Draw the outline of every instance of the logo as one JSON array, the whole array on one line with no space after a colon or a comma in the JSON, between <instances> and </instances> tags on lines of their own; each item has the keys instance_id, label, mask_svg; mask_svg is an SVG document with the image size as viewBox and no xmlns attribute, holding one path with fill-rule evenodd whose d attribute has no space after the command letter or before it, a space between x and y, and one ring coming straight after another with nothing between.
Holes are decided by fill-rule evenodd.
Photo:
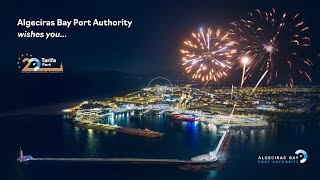
<instances>
[{"instance_id":1,"label":"logo","mask_svg":"<svg viewBox=\"0 0 320 180\"><path fill-rule=\"evenodd\" d=\"M45 57L40 58L36 58L31 55L33 54L22 54L18 59L17 65L18 63L18 68L21 69L21 73L63 73L63 66L61 61L60 64L59 64L55 58L43 58Z\"/></svg>"},{"instance_id":2,"label":"logo","mask_svg":"<svg viewBox=\"0 0 320 180\"><path fill-rule=\"evenodd\" d=\"M306 151L300 149L295 152L296 155L300 155L300 158L302 158L300 161L300 163L305 163L307 159L308 156L307 155Z\"/></svg>"},{"instance_id":3,"label":"logo","mask_svg":"<svg viewBox=\"0 0 320 180\"><path fill-rule=\"evenodd\" d=\"M306 151L300 149L296 151L295 150L295 155L268 155L258 156L258 164L300 164L298 163L302 164L306 162L308 156L307 155Z\"/></svg>"}]
</instances>

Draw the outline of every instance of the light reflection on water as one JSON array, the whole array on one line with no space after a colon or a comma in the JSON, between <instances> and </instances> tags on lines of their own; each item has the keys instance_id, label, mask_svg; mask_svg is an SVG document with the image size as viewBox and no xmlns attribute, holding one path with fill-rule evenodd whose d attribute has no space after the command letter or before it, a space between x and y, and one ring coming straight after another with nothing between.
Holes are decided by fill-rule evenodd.
<instances>
[{"instance_id":1,"label":"light reflection on water","mask_svg":"<svg viewBox=\"0 0 320 180\"><path fill-rule=\"evenodd\" d=\"M91 129L87 129L87 153L88 153L90 157L94 157L94 156L96 153L97 143L97 139L94 137L96 137L95 132Z\"/></svg>"},{"instance_id":2,"label":"light reflection on water","mask_svg":"<svg viewBox=\"0 0 320 180\"><path fill-rule=\"evenodd\" d=\"M243 130L240 130L240 141L242 145L244 145L247 139L248 139L246 133L245 134Z\"/></svg>"},{"instance_id":3,"label":"light reflection on water","mask_svg":"<svg viewBox=\"0 0 320 180\"><path fill-rule=\"evenodd\" d=\"M217 127L208 124L187 122L177 122L165 117L157 115L130 121L127 114L123 116L117 116L113 121L119 125L127 125L130 127L149 127L153 130L158 130L166 133L165 138L156 140L140 138L120 134L112 135L115 132L107 132L101 133L85 131L81 131L74 129L76 136L85 134L92 149L85 153L91 156L104 157L145 157L172 158L187 159L195 155L206 153L214 147L218 142L221 136L217 132ZM291 124L287 123L272 122L269 129L245 129L235 131L231 145L231 149L227 155L228 166L226 170L212 171L208 171L202 174L200 179L226 179L221 177L226 176L231 166L231 172L242 173L236 170L241 168L241 163L234 166L232 164L235 162L244 162L249 161L250 168L255 168L257 155L269 154L283 152L291 153L298 148L307 148L300 142L307 140L304 138L310 131L310 127L314 127L318 128L317 123L310 124L296 123ZM296 140L294 141L289 141L290 137ZM248 172L243 173L248 174Z\"/></svg>"},{"instance_id":4,"label":"light reflection on water","mask_svg":"<svg viewBox=\"0 0 320 180\"><path fill-rule=\"evenodd\" d=\"M263 149L265 147L266 137L266 131L267 130L263 129L259 131L258 139L259 143L259 147L260 145Z\"/></svg>"},{"instance_id":5,"label":"light reflection on water","mask_svg":"<svg viewBox=\"0 0 320 180\"><path fill-rule=\"evenodd\" d=\"M93 130L88 130L79 132L79 130L74 129L75 138L79 143L83 143L83 139L79 140L79 136L87 136L87 146L90 156L99 156L99 150L98 145L105 144L109 144L104 146L108 146L111 156L123 146L132 149L132 153L136 151L136 153L140 152L142 155L147 154L150 156L158 156L162 148L166 151L171 151L167 154L173 154L168 156L162 153L161 156L167 158L189 159L194 156L201 154L207 153L211 150L214 150L221 136L217 131L217 127L211 123L210 125L197 122L193 122L175 121L167 117L160 115L148 115L133 119L130 117L129 113L123 113L125 114L112 115L107 118L102 119L100 123L113 125L117 124L119 126L144 129L147 128L151 130L165 133L164 137L157 139L151 139L123 134L110 131L110 132L99 133ZM130 157L130 153L125 155L125 152L122 156ZM142 141L146 141L149 143L142 143ZM142 148L141 146L145 146L147 148ZM147 146L155 146L152 148ZM103 140L106 138L110 140ZM115 143L112 145L108 143ZM155 149L152 151L149 149ZM117 153L117 156L121 153ZM139 157L139 154L135 155Z\"/></svg>"},{"instance_id":6,"label":"light reflection on water","mask_svg":"<svg viewBox=\"0 0 320 180\"><path fill-rule=\"evenodd\" d=\"M217 178L218 171L216 170L213 170L209 171L207 176L204 178L202 179L209 180L216 180Z\"/></svg>"},{"instance_id":7,"label":"light reflection on water","mask_svg":"<svg viewBox=\"0 0 320 180\"><path fill-rule=\"evenodd\" d=\"M173 177L177 179L215 179L222 180L239 178L267 180L274 179L303 179L304 174L315 175L314 171L320 159L316 155L320 146L318 139L320 123L316 121L303 123L274 123L270 123L270 129L239 130L234 132L227 156L227 165L222 170L201 172L185 172L168 168L140 169L134 169L130 166L116 170L112 166L107 169L103 166L76 166L72 165L64 166L54 166L48 167L36 166L28 168L18 168L16 173L23 179L41 179L45 177L51 179L67 178L72 179L104 179L107 175L114 178L120 175L121 179L153 179L156 173L158 179L169 179ZM118 133L112 136L113 132L98 132L76 127L57 118L51 121L52 117L44 117L31 116L21 118L3 119L7 126L18 130L14 131L9 128L3 128L2 133L5 138L4 147L9 147L10 153L6 148L2 148L2 154L5 154L4 159L3 168L9 167L13 169L17 167L15 163L17 154L15 150L22 146L26 152L36 157L128 157L155 158L171 158L188 159L195 155L206 153L212 146L217 144L221 136L216 133L216 127L200 123L196 124L178 123L164 117L154 116L154 119L142 119L140 125L148 124L155 129L160 129L167 134L161 139L150 139L135 137ZM257 156L262 155L282 154L290 155L298 149L305 149L310 157L306 164L295 166L288 165L284 166L261 166L256 163ZM134 125L135 121L127 120L130 125Z\"/></svg>"}]
</instances>

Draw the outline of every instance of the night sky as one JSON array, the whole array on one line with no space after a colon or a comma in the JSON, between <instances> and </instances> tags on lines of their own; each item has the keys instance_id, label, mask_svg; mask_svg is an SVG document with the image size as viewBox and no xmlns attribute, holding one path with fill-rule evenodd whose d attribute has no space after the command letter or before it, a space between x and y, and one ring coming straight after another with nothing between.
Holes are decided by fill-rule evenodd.
<instances>
[{"instance_id":1,"label":"night sky","mask_svg":"<svg viewBox=\"0 0 320 180\"><path fill-rule=\"evenodd\" d=\"M49 3L42 1L13 1L9 6L5 21L6 25L1 28L8 33L5 37L7 43L2 42L6 51L6 60L2 62L11 69L16 67L15 60L22 53L30 53L41 56L52 56L63 61L66 70L78 71L87 70L115 70L127 72L147 72L176 69L181 67L177 64L180 58L179 51L184 39L200 27L224 27L233 20L237 20L241 17L247 17L247 13L257 8L264 10L269 10L273 7L286 12L300 12L311 29L311 35L314 49L318 49L320 27L319 25L320 15L317 11L319 6L315 1L220 1L181 1L177 2L163 1L141 2L119 1L115 2L103 1L98 2L92 1L88 2L72 1L53 1ZM74 18L85 19L122 19L134 20L130 29L123 27L72 27L68 29L61 27L46 27L32 28L28 30L41 31L59 31L67 34L68 38L46 39L29 38L23 39L16 38L18 32L26 29L22 27L15 27L19 18L25 18L31 20L41 19L46 20L53 20L60 18L70 20Z\"/></svg>"},{"instance_id":2,"label":"night sky","mask_svg":"<svg viewBox=\"0 0 320 180\"><path fill-rule=\"evenodd\" d=\"M250 0L246 1L181 1L177 2L165 1L99 1L46 1L13 1L3 3L1 32L2 36L0 45L2 57L0 77L3 85L1 96L8 102L14 99L24 98L23 93L29 93L33 91L50 92L59 98L63 98L69 94L59 88L67 89L72 87L69 82L82 81L82 75L88 72L97 72L114 71L139 73L172 71L181 72L182 68L178 63L180 59L180 50L184 39L190 37L191 32L196 31L201 27L224 28L232 21L246 16L256 8L268 11L274 6L278 11L293 12L299 12L307 24L311 27L310 34L313 50L319 52L320 28L320 19L319 6L317 2L307 0L301 1L254 1ZM81 19L125 19L134 21L131 28L121 27L72 27L68 29L61 27L34 27L27 30L48 32L57 31L66 34L68 38L52 38L47 40L42 38L18 38L16 33L27 29L23 27L17 27L18 18L24 18L30 20L55 20L59 18L69 20L76 18ZM64 68L64 73L57 82L53 82L57 76L22 75L17 68L17 58L23 53L29 53L39 57L53 57L63 62ZM315 65L312 71L313 79L317 82L319 71L318 59L313 61ZM62 78L67 78L71 72L76 77L68 82L60 82ZM42 94L44 99L50 95ZM106 75L103 80L108 81Z\"/></svg>"}]
</instances>

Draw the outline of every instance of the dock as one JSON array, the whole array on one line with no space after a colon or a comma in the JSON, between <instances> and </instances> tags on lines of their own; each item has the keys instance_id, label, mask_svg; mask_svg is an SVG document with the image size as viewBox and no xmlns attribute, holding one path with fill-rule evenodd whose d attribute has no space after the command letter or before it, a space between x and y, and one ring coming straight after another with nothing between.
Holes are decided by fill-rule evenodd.
<instances>
[{"instance_id":1,"label":"dock","mask_svg":"<svg viewBox=\"0 0 320 180\"><path fill-rule=\"evenodd\" d=\"M191 161L187 161L175 159L153 159L133 158L32 158L27 161L23 161L20 163L27 163L25 164L36 163L86 163L107 164L116 165L137 164L146 165L144 164L155 165L183 165L187 164L192 163Z\"/></svg>"},{"instance_id":2,"label":"dock","mask_svg":"<svg viewBox=\"0 0 320 180\"><path fill-rule=\"evenodd\" d=\"M230 116L222 115L217 115L213 116L207 116L209 117L204 116L203 115L199 121L206 124L213 124L217 126L229 124L234 127L264 127L268 125L267 121L265 121L263 116L247 116L233 115L231 119ZM230 123L229 121L230 119Z\"/></svg>"},{"instance_id":3,"label":"dock","mask_svg":"<svg viewBox=\"0 0 320 180\"><path fill-rule=\"evenodd\" d=\"M232 135L231 135L229 131L225 133L224 132L222 137L223 138L221 138L217 147L215 151L214 150L214 155L215 157L210 158L210 154L212 157L212 153L196 156L192 158L195 162L183 164L178 168L185 171L199 171L216 170L221 169L225 166L227 157L226 156L231 140ZM203 161L203 163L199 163L203 157L208 159L205 160L210 160L211 158L211 164L210 161Z\"/></svg>"},{"instance_id":4,"label":"dock","mask_svg":"<svg viewBox=\"0 0 320 180\"><path fill-rule=\"evenodd\" d=\"M146 137L151 138L158 138L164 136L164 133L157 132L149 130L140 129L132 128L117 126L111 126L113 125L95 123L82 121L76 120L71 121L77 126L89 129L100 131L113 131L126 134L130 134L130 135Z\"/></svg>"}]
</instances>

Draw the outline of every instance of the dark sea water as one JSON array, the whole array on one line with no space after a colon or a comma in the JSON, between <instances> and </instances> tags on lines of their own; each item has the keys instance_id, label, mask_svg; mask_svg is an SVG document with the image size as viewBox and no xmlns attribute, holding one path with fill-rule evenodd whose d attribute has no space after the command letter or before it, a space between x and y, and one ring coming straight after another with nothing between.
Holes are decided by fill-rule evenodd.
<instances>
[{"instance_id":1,"label":"dark sea water","mask_svg":"<svg viewBox=\"0 0 320 180\"><path fill-rule=\"evenodd\" d=\"M320 151L319 131L320 123L312 120L305 122L276 122L270 123L270 129L260 130L242 130L232 131L233 135L227 156L227 164L223 169L202 172L184 171L174 167L140 166L128 165L116 166L92 164L66 164L62 163L56 164L33 164L26 166L19 166L16 161L19 151L19 146L23 147L25 154L30 154L36 157L131 157L154 158L167 158L188 159L196 155L206 153L216 146L221 136L214 128L209 128L205 125L200 123L176 123L169 119L158 115L143 118L140 122L130 120L128 115L123 115L114 119L117 124L132 127L148 128L166 133L162 139L151 139L110 132L98 132L76 127L64 120L61 115L18 115L14 116L1 117L1 170L0 179L132 179L236 179L317 179L317 173ZM293 155L297 149L304 149L308 154L308 160L303 164L257 164L258 155Z\"/></svg>"}]
</instances>

